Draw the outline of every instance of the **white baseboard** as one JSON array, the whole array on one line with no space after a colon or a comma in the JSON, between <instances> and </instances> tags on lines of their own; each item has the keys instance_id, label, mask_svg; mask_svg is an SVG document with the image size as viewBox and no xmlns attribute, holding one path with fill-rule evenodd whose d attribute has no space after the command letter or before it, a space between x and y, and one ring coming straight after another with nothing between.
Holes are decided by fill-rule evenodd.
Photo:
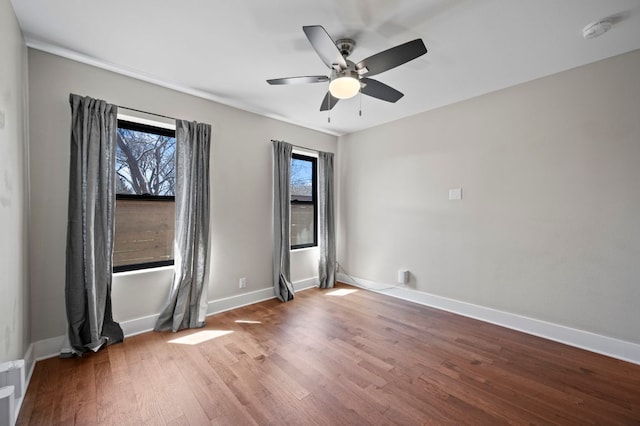
<instances>
[{"instance_id":1,"label":"white baseboard","mask_svg":"<svg viewBox=\"0 0 640 426\"><path fill-rule=\"evenodd\" d=\"M638 344L572 328L460 301L390 284L379 283L359 278L352 278L339 272L336 277L339 281L402 299L462 315L591 351L640 365L640 345ZM274 298L273 286L209 302L207 316L212 315ZM58 336L38 341L29 346L24 358L29 381L36 361L58 356L65 336ZM125 336L128 337L153 330L158 314L145 317L121 322ZM294 290L299 291L318 286L318 277L294 282Z\"/></svg>"},{"instance_id":2,"label":"white baseboard","mask_svg":"<svg viewBox=\"0 0 640 426\"><path fill-rule=\"evenodd\" d=\"M159 314L156 314L148 316L139 318L131 320L123 321L119 323L123 331L125 337L129 337L146 332L153 330L159 316Z\"/></svg>"},{"instance_id":3,"label":"white baseboard","mask_svg":"<svg viewBox=\"0 0 640 426\"><path fill-rule=\"evenodd\" d=\"M34 357L36 361L38 361L54 357L59 356L65 338L64 335L54 337L34 342L33 347Z\"/></svg>"},{"instance_id":4,"label":"white baseboard","mask_svg":"<svg viewBox=\"0 0 640 426\"><path fill-rule=\"evenodd\" d=\"M274 298L275 298L273 286L261 289L208 302L207 316L209 316L238 308ZM120 323L124 333L125 337L128 337L154 330L153 329L160 314L153 315L133 320L125 321ZM299 291L318 286L319 281L317 277L294 282L294 290Z\"/></svg>"},{"instance_id":5,"label":"white baseboard","mask_svg":"<svg viewBox=\"0 0 640 426\"><path fill-rule=\"evenodd\" d=\"M315 287L319 287L319 278L317 277L313 277L311 278L310 278L293 282L294 289L297 293L297 291L301 291Z\"/></svg>"},{"instance_id":6,"label":"white baseboard","mask_svg":"<svg viewBox=\"0 0 640 426\"><path fill-rule=\"evenodd\" d=\"M207 316L213 315L274 298L275 294L272 286L261 289L208 302ZM25 360L31 359L30 366L31 372L36 361L59 356L61 347L64 340L64 336L57 336L52 338L41 340L33 343L29 348L31 354L29 359L25 355ZM159 314L156 314L148 316L120 322L122 328L126 338L153 330ZM299 291L318 286L318 276L306 279L297 281L293 283L295 291Z\"/></svg>"},{"instance_id":7,"label":"white baseboard","mask_svg":"<svg viewBox=\"0 0 640 426\"><path fill-rule=\"evenodd\" d=\"M273 298L274 298L273 287L266 288L208 302L207 315L208 316L256 303ZM120 326L122 327L125 337L129 337L146 332L152 331L160 314L155 314L149 316L120 322Z\"/></svg>"},{"instance_id":8,"label":"white baseboard","mask_svg":"<svg viewBox=\"0 0 640 426\"><path fill-rule=\"evenodd\" d=\"M431 294L391 284L379 283L355 277L350 277L342 273L337 273L337 280L352 285L416 303L432 307L519 331L618 359L640 365L640 344L625 341L589 332L494 309Z\"/></svg>"},{"instance_id":9,"label":"white baseboard","mask_svg":"<svg viewBox=\"0 0 640 426\"><path fill-rule=\"evenodd\" d=\"M34 353L34 344L30 344L26 351L24 355L25 365L25 380L27 384L28 384L33 372L35 365L36 361Z\"/></svg>"},{"instance_id":10,"label":"white baseboard","mask_svg":"<svg viewBox=\"0 0 640 426\"><path fill-rule=\"evenodd\" d=\"M268 287L262 289L211 301L208 303L207 316L209 316L238 308L274 298L275 296L273 287Z\"/></svg>"}]
</instances>

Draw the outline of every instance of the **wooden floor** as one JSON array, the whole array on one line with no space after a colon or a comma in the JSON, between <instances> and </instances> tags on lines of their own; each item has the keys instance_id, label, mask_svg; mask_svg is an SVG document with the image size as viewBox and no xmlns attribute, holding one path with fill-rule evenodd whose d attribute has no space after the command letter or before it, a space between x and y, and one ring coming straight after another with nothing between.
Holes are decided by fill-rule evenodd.
<instances>
[{"instance_id":1,"label":"wooden floor","mask_svg":"<svg viewBox=\"0 0 640 426\"><path fill-rule=\"evenodd\" d=\"M356 291L337 297L332 290L315 289L297 293L294 301L284 304L272 300L210 317L205 328L177 333L148 333L130 338L99 353L76 359L50 359L37 363L17 425L160 425L257 424L262 425L471 424L640 424L640 367L510 330L370 292L340 285L338 289ZM191 345L170 342L186 336L206 341Z\"/></svg>"}]
</instances>

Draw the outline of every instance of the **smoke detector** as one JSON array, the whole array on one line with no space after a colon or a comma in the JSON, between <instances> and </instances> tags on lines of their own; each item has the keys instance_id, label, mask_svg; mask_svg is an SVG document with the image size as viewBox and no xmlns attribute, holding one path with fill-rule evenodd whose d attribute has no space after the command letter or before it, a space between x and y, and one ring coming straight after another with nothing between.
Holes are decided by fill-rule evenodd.
<instances>
[{"instance_id":1,"label":"smoke detector","mask_svg":"<svg viewBox=\"0 0 640 426\"><path fill-rule=\"evenodd\" d=\"M610 30L612 26L612 22L609 20L601 20L589 24L584 27L582 31L583 37L585 39L592 39L597 37L601 35Z\"/></svg>"}]
</instances>

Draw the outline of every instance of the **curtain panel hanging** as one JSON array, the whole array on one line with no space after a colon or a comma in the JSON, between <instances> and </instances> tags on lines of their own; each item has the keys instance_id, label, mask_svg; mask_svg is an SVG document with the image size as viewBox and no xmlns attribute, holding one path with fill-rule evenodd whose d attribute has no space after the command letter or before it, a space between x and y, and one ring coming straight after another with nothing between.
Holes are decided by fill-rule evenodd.
<instances>
[{"instance_id":1,"label":"curtain panel hanging","mask_svg":"<svg viewBox=\"0 0 640 426\"><path fill-rule=\"evenodd\" d=\"M273 141L273 236L273 282L275 295L282 303L294 299L294 289L290 279L290 180L292 149L292 145L281 141Z\"/></svg>"},{"instance_id":2,"label":"curtain panel hanging","mask_svg":"<svg viewBox=\"0 0 640 426\"><path fill-rule=\"evenodd\" d=\"M319 248L319 288L333 288L335 283L336 259L334 200L333 153L323 152L319 152L318 181L318 240Z\"/></svg>"},{"instance_id":3,"label":"curtain panel hanging","mask_svg":"<svg viewBox=\"0 0 640 426\"><path fill-rule=\"evenodd\" d=\"M169 330L176 331L187 328L204 327L207 308L207 272L209 244L210 192L209 162L210 156L211 125L176 119L176 181L175 185L176 219L174 257L174 277L168 299L156 323L154 330L159 331Z\"/></svg>"},{"instance_id":4,"label":"curtain panel hanging","mask_svg":"<svg viewBox=\"0 0 640 426\"><path fill-rule=\"evenodd\" d=\"M120 342L124 339L123 332L119 324L113 321L111 303L113 234L114 225L115 158L117 123L117 106L108 104L104 101L70 94L71 120L69 187L66 261L65 297L68 326L68 347L63 348L61 356L79 355L88 351L96 351L105 345Z\"/></svg>"}]
</instances>

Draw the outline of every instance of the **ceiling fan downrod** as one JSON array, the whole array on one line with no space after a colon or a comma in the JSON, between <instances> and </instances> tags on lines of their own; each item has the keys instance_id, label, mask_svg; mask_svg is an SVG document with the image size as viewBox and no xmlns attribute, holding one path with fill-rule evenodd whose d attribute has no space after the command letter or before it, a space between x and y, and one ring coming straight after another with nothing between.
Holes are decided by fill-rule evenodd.
<instances>
[{"instance_id":1,"label":"ceiling fan downrod","mask_svg":"<svg viewBox=\"0 0 640 426\"><path fill-rule=\"evenodd\" d=\"M343 38L336 41L335 44L338 49L343 57L346 58L352 53L356 45L356 42L352 39L347 38Z\"/></svg>"}]
</instances>

